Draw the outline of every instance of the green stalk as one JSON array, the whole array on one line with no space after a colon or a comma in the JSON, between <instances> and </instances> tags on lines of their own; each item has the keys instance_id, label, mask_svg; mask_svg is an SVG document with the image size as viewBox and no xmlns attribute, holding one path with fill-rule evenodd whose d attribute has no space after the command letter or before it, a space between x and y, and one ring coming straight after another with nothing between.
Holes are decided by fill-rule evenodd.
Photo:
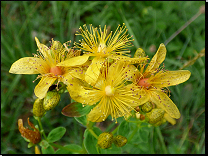
<instances>
[{"instance_id":1,"label":"green stalk","mask_svg":"<svg viewBox=\"0 0 208 156\"><path fill-rule=\"evenodd\" d=\"M188 21L182 26L174 33L164 42L165 46L173 39L183 30L190 24L198 17L200 17L198 16L202 14L200 11L198 12Z\"/></svg>"},{"instance_id":2,"label":"green stalk","mask_svg":"<svg viewBox=\"0 0 208 156\"><path fill-rule=\"evenodd\" d=\"M97 140L98 138L98 137L93 130L88 128L88 130Z\"/></svg>"},{"instance_id":3,"label":"green stalk","mask_svg":"<svg viewBox=\"0 0 208 156\"><path fill-rule=\"evenodd\" d=\"M40 131L41 131L45 139L46 141L47 139L47 138L43 129L42 123L41 122L41 118L39 117L37 117L38 122L40 127Z\"/></svg>"},{"instance_id":4,"label":"green stalk","mask_svg":"<svg viewBox=\"0 0 208 156\"><path fill-rule=\"evenodd\" d=\"M162 135L159 127L156 127L156 131L159 137L162 147L162 148L164 152L164 154L168 154L167 149L165 145L164 139Z\"/></svg>"},{"instance_id":5,"label":"green stalk","mask_svg":"<svg viewBox=\"0 0 208 156\"><path fill-rule=\"evenodd\" d=\"M112 132L112 134L115 134L117 131L119 127L118 125Z\"/></svg>"}]
</instances>

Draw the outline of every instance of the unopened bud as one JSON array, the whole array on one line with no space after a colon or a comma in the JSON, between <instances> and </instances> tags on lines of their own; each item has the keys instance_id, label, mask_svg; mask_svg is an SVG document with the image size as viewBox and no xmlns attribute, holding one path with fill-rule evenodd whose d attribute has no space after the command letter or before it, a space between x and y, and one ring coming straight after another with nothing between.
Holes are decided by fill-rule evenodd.
<instances>
[{"instance_id":1,"label":"unopened bud","mask_svg":"<svg viewBox=\"0 0 208 156\"><path fill-rule=\"evenodd\" d=\"M145 102L147 103L143 104L141 108L143 112L147 113L151 111L153 109L153 105L149 102Z\"/></svg>"},{"instance_id":2,"label":"unopened bud","mask_svg":"<svg viewBox=\"0 0 208 156\"><path fill-rule=\"evenodd\" d=\"M33 106L33 115L37 117L42 117L44 115L45 111L44 107L43 106L43 99L41 99L37 98L34 103Z\"/></svg>"},{"instance_id":3,"label":"unopened bud","mask_svg":"<svg viewBox=\"0 0 208 156\"><path fill-rule=\"evenodd\" d=\"M106 149L112 146L113 140L113 134L109 132L103 132L105 133L101 133L98 138L98 142L97 143L100 148L105 149Z\"/></svg>"},{"instance_id":4,"label":"unopened bud","mask_svg":"<svg viewBox=\"0 0 208 156\"><path fill-rule=\"evenodd\" d=\"M159 126L167 121L163 118L162 119L154 124L152 125L155 126Z\"/></svg>"},{"instance_id":5,"label":"unopened bud","mask_svg":"<svg viewBox=\"0 0 208 156\"><path fill-rule=\"evenodd\" d=\"M141 114L138 112L135 113L137 119L140 119Z\"/></svg>"},{"instance_id":6,"label":"unopened bud","mask_svg":"<svg viewBox=\"0 0 208 156\"><path fill-rule=\"evenodd\" d=\"M142 48L138 48L135 53L134 56L134 58L145 57L145 53L143 49Z\"/></svg>"},{"instance_id":7,"label":"unopened bud","mask_svg":"<svg viewBox=\"0 0 208 156\"><path fill-rule=\"evenodd\" d=\"M134 109L138 112L140 111L140 110L139 106L138 106Z\"/></svg>"},{"instance_id":8,"label":"unopened bud","mask_svg":"<svg viewBox=\"0 0 208 156\"><path fill-rule=\"evenodd\" d=\"M140 120L144 120L145 119L145 115L141 114L140 115Z\"/></svg>"},{"instance_id":9,"label":"unopened bud","mask_svg":"<svg viewBox=\"0 0 208 156\"><path fill-rule=\"evenodd\" d=\"M114 139L113 143L114 141L114 143L117 147L121 147L125 145L127 142L127 138L121 135L117 135Z\"/></svg>"},{"instance_id":10,"label":"unopened bud","mask_svg":"<svg viewBox=\"0 0 208 156\"><path fill-rule=\"evenodd\" d=\"M151 124L155 124L161 120L162 120L165 112L164 110L157 108L153 109L150 111L152 112L146 113L146 117L150 120L148 122Z\"/></svg>"},{"instance_id":11,"label":"unopened bud","mask_svg":"<svg viewBox=\"0 0 208 156\"><path fill-rule=\"evenodd\" d=\"M46 111L50 110L56 107L58 104L60 100L60 94L56 91L48 91L46 97L45 97L43 102L43 106Z\"/></svg>"}]
</instances>

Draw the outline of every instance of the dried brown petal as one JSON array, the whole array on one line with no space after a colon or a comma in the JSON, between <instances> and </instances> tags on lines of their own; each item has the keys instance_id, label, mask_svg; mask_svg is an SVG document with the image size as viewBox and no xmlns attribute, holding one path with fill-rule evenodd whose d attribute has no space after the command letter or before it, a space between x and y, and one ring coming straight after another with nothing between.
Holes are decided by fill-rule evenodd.
<instances>
[{"instance_id":1,"label":"dried brown petal","mask_svg":"<svg viewBox=\"0 0 208 156\"><path fill-rule=\"evenodd\" d=\"M34 131L24 127L23 124L23 123L22 119L20 119L18 120L18 124L19 130L22 136L23 137L29 140L34 144L36 144L40 142L41 141L41 137L40 133L29 120L29 117L28 119L28 123L30 126L30 127L34 129Z\"/></svg>"}]
</instances>

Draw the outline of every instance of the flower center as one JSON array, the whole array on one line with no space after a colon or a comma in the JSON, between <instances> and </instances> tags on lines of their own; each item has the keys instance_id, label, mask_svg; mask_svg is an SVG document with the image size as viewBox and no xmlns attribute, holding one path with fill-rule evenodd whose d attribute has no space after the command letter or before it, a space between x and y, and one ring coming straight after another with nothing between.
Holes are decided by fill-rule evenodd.
<instances>
[{"instance_id":1,"label":"flower center","mask_svg":"<svg viewBox=\"0 0 208 156\"><path fill-rule=\"evenodd\" d=\"M105 88L105 92L107 96L113 96L115 91L115 89L109 85L110 86L106 86Z\"/></svg>"},{"instance_id":2,"label":"flower center","mask_svg":"<svg viewBox=\"0 0 208 156\"><path fill-rule=\"evenodd\" d=\"M52 73L57 76L58 75L62 75L62 72L60 68L56 66L55 67L51 67L50 69L50 73Z\"/></svg>"},{"instance_id":3,"label":"flower center","mask_svg":"<svg viewBox=\"0 0 208 156\"><path fill-rule=\"evenodd\" d=\"M143 86L146 87L146 88L150 86L150 85L151 84L146 81L150 78L146 78L139 80L138 84L139 86Z\"/></svg>"}]
</instances>

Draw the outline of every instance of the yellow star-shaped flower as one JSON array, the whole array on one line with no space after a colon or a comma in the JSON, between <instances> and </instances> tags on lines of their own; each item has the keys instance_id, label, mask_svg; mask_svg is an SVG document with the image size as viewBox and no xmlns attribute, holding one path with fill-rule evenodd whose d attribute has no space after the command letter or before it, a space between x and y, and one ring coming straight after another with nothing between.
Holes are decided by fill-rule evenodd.
<instances>
[{"instance_id":1,"label":"yellow star-shaped flower","mask_svg":"<svg viewBox=\"0 0 208 156\"><path fill-rule=\"evenodd\" d=\"M85 63L88 59L88 57L80 57L80 51L78 50L69 49L67 44L66 43L62 45L59 41L56 41L52 40L52 44L50 48L45 45L40 43L38 39L35 37L36 42L39 50L39 53L34 55L34 57L25 57L20 59L13 63L9 71L10 73L17 74L41 74L36 78L41 78L40 82L39 82L35 88L34 92L36 96L40 99L44 98L49 88L55 81L62 82L67 85L70 85L71 80L73 79L73 75L78 75L78 77L83 77L81 76L83 72L79 67L79 65L81 65ZM58 66L58 62L59 64L65 60L69 60L67 66L68 67L62 66ZM78 74L73 74L75 73L80 73Z\"/></svg>"},{"instance_id":2,"label":"yellow star-shaped flower","mask_svg":"<svg viewBox=\"0 0 208 156\"><path fill-rule=\"evenodd\" d=\"M163 69L159 69L159 65L164 61L166 54L166 49L164 44L160 44L160 46L158 50L147 67L146 70L144 69L146 64L140 64L140 69L138 70L135 66L131 65L130 68L129 75L131 75L130 80L139 88L144 92L151 102L155 103L157 107L161 108L162 109L167 112L170 117L178 119L179 117L180 119L180 113L177 107L173 102L164 92L163 88L179 84L184 82L188 80L191 74L189 70L168 71Z\"/></svg>"},{"instance_id":3,"label":"yellow star-shaped flower","mask_svg":"<svg viewBox=\"0 0 208 156\"><path fill-rule=\"evenodd\" d=\"M91 85L95 85L100 73L100 70L102 67L107 58L110 58L116 60L120 60L132 62L139 62L147 58L134 58L130 60L129 61L129 57L123 55L128 55L126 54L131 52L124 48L129 47L133 45L129 42L133 40L131 40L127 33L128 29L127 31L126 27L124 23L122 27L120 27L120 24L113 35L112 31L108 34L107 30L105 25L103 32L101 29L101 27L99 27L100 32L95 28L91 25L90 26L89 31L86 25L83 25L85 26L79 28L81 32L75 35L80 35L84 38L79 42L81 43L75 43L76 47L81 49L83 49L85 54L81 57L91 56L92 60L92 62L86 72L85 77L85 81ZM58 64L61 65L63 64Z\"/></svg>"},{"instance_id":4,"label":"yellow star-shaped flower","mask_svg":"<svg viewBox=\"0 0 208 156\"><path fill-rule=\"evenodd\" d=\"M108 65L102 68L98 80L94 86L90 86L83 82L81 86L81 82L73 83L77 85L69 85L67 90L71 90L71 94L72 99L85 105L96 105L87 116L89 121L96 122L101 122L105 120L110 114L113 119L124 116L126 118L131 114L130 112L137 106L142 104L148 101L148 98L143 91L136 87L135 84L126 84L126 80L128 75L126 74L129 70L129 66L125 62L118 61L110 65Z\"/></svg>"}]
</instances>

